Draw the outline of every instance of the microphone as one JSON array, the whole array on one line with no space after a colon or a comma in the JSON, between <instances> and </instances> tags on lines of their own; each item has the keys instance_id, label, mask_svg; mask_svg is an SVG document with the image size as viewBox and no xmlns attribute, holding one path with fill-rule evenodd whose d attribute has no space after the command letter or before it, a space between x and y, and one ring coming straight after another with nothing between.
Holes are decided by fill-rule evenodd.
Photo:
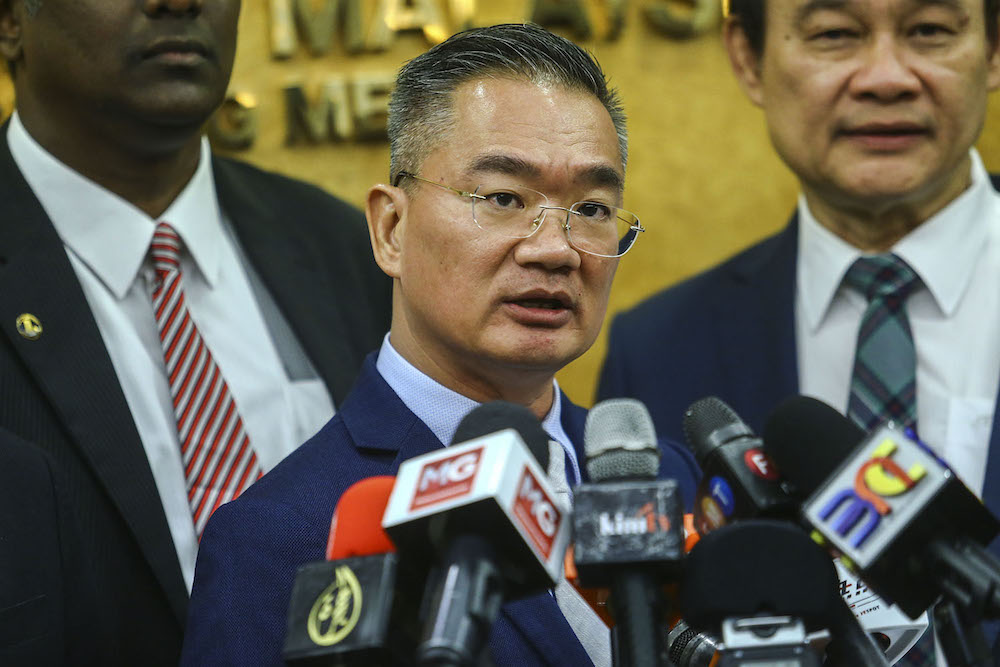
<instances>
[{"instance_id":1,"label":"microphone","mask_svg":"<svg viewBox=\"0 0 1000 667\"><path fill-rule=\"evenodd\" d=\"M547 457L548 439L535 416L524 407L498 402L476 407L463 420L450 447L405 461L400 467L382 523L400 553L409 561L431 569L423 602L424 627L416 653L418 665L475 665L486 645L490 628L503 602L540 593L553 587L560 574L569 536L568 510L556 498L538 459Z\"/></svg>"},{"instance_id":2,"label":"microphone","mask_svg":"<svg viewBox=\"0 0 1000 667\"><path fill-rule=\"evenodd\" d=\"M589 412L585 427L586 468L593 482L579 485L574 489L574 558L580 584L588 588L610 587L609 608L615 621L616 663L639 667L671 664L661 649L661 625L665 616L666 603L660 587L679 575L684 552L682 498L676 480L656 480L660 455L650 414L642 403L631 399L613 399L598 404Z\"/></svg>"},{"instance_id":3,"label":"microphone","mask_svg":"<svg viewBox=\"0 0 1000 667\"><path fill-rule=\"evenodd\" d=\"M782 404L769 419L764 435L768 450L799 490L809 496L802 506L802 517L828 545L842 554L842 562L858 572L874 591L894 602L913 619L944 595L946 613L937 632L947 653L955 636L973 654L989 656L989 650L976 626L984 618L1000 617L1000 562L984 548L1000 531L1000 523L932 450L892 424L881 426L868 435L827 404L807 397L795 397Z\"/></svg>"},{"instance_id":4,"label":"microphone","mask_svg":"<svg viewBox=\"0 0 1000 667\"><path fill-rule=\"evenodd\" d=\"M380 476L360 480L347 489L341 497L333 516L326 552L327 561L305 564L297 572L291 596L283 657L289 666L363 666L410 660L418 637L416 619L422 578L408 571L402 571L394 546L381 527L381 518L394 483L394 477Z\"/></svg>"},{"instance_id":5,"label":"microphone","mask_svg":"<svg viewBox=\"0 0 1000 667\"><path fill-rule=\"evenodd\" d=\"M695 509L695 525L698 532L703 535L736 519L751 518L793 519L796 515L798 504L783 487L778 469L767 455L762 442L740 418L732 408L717 397L707 397L694 402L685 413L683 427L686 441L703 472L696 496Z\"/></svg>"},{"instance_id":6,"label":"microphone","mask_svg":"<svg viewBox=\"0 0 1000 667\"><path fill-rule=\"evenodd\" d=\"M889 664L863 632L837 592L837 576L830 558L797 527L784 521L749 519L725 526L703 537L689 554L679 592L682 617L696 630L715 633L722 641L719 666L770 664L809 667L820 667L819 656L810 648L807 633L828 629L840 651L828 664L856 667L883 666Z\"/></svg>"}]
</instances>

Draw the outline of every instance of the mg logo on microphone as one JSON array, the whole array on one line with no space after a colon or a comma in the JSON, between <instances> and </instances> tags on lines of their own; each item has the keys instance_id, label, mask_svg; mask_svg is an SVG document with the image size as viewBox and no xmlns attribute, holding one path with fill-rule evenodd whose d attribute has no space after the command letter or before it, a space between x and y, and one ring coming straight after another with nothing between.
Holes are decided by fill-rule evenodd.
<instances>
[{"instance_id":1,"label":"mg logo on microphone","mask_svg":"<svg viewBox=\"0 0 1000 667\"><path fill-rule=\"evenodd\" d=\"M483 446L475 449L425 463L419 473L416 491L410 506L411 511L425 507L467 494L471 491L480 463L483 451Z\"/></svg>"},{"instance_id":2,"label":"mg logo on microphone","mask_svg":"<svg viewBox=\"0 0 1000 667\"><path fill-rule=\"evenodd\" d=\"M513 509L513 513L521 526L525 531L544 560L549 560L555 538L562 520L562 514L542 487L529 468L525 466L518 486L518 490Z\"/></svg>"},{"instance_id":3,"label":"mg logo on microphone","mask_svg":"<svg viewBox=\"0 0 1000 667\"><path fill-rule=\"evenodd\" d=\"M838 474L841 490L833 494L818 509L818 517L829 525L836 534L847 540L852 547L860 549L871 536L882 520L893 512L893 508L887 501L906 494L916 487L927 474L927 468L918 462L912 464L906 471L893 457L900 447L890 434L884 437L855 471L845 470Z\"/></svg>"}]
</instances>

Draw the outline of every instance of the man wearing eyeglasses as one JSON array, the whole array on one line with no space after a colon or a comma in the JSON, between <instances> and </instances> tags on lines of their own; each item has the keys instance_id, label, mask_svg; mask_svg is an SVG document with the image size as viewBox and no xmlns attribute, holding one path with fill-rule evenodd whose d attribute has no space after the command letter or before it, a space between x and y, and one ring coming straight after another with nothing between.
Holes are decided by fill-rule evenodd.
<instances>
[{"instance_id":1,"label":"man wearing eyeglasses","mask_svg":"<svg viewBox=\"0 0 1000 667\"><path fill-rule=\"evenodd\" d=\"M290 591L297 566L323 557L332 512L342 491L361 477L395 473L401 461L451 443L460 419L480 402L502 399L529 407L564 453L565 485L581 482L583 411L560 393L553 374L589 348L601 326L616 265L643 230L636 216L622 209L626 147L623 112L597 63L578 47L535 26L505 25L462 32L407 64L400 72L390 107L391 185L375 185L368 193L366 212L376 261L394 282L392 328L378 353L369 358L350 397L322 431L235 501L217 510L203 535L182 664L279 664ZM505 606L493 628L488 649L496 665L609 665L608 630L557 589L555 596L546 594ZM660 471L693 488L693 461L681 448L665 447Z\"/></svg>"}]
</instances>

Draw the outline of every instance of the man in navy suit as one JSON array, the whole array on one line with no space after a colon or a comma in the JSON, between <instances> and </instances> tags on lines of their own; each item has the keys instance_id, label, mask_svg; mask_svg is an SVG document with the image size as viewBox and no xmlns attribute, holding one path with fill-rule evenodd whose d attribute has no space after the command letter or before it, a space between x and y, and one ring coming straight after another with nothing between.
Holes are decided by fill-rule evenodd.
<instances>
[{"instance_id":1,"label":"man in navy suit","mask_svg":"<svg viewBox=\"0 0 1000 667\"><path fill-rule=\"evenodd\" d=\"M696 398L715 394L723 399L757 430L780 399L795 393L810 394L846 412L862 367L855 353L869 300L846 277L859 258L876 255L901 259L917 277L903 303L915 351L915 421L922 436L995 511L1000 510L1000 432L994 419L1000 375L1000 200L973 146L985 119L988 92L1000 85L997 4L996 0L823 2L803 0L733 0L723 33L733 69L747 97L763 109L774 147L799 180L802 189L795 216L784 230L704 273L656 295L614 320L598 396L633 396L647 403L662 434L679 436L683 412ZM894 358L903 348L897 345L880 356Z\"/></svg>"},{"instance_id":2,"label":"man in navy suit","mask_svg":"<svg viewBox=\"0 0 1000 667\"><path fill-rule=\"evenodd\" d=\"M563 455L566 483L581 482L583 410L571 404L559 390L553 374L590 347L600 328L618 258L628 250L641 229L638 218L621 208L626 153L624 115L596 62L580 48L535 26L503 25L463 32L409 62L400 72L390 107L391 185L376 185L369 191L366 210L375 259L394 282L392 327L379 352L370 356L355 387L337 415L320 432L242 496L214 513L201 542L182 664L279 664L290 592L297 566L323 557L332 512L343 489L363 477L395 473L401 461L449 444L462 417L479 402L500 399L522 404L534 412ZM609 664L608 630L558 594L545 594L504 606L488 641L495 665ZM667 448L660 469L691 491L694 462L679 448Z\"/></svg>"}]
</instances>

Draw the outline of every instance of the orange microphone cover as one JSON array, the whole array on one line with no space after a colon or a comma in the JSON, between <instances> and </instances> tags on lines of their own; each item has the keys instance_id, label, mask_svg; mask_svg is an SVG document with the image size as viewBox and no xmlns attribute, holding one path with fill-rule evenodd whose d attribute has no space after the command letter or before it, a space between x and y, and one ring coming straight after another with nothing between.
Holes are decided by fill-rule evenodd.
<instances>
[{"instance_id":1,"label":"orange microphone cover","mask_svg":"<svg viewBox=\"0 0 1000 667\"><path fill-rule=\"evenodd\" d=\"M352 485L342 494L332 517L326 553L327 561L356 556L364 556L391 552L395 552L395 546L382 528L382 520L395 480L395 476L375 476L360 480Z\"/></svg>"}]
</instances>

